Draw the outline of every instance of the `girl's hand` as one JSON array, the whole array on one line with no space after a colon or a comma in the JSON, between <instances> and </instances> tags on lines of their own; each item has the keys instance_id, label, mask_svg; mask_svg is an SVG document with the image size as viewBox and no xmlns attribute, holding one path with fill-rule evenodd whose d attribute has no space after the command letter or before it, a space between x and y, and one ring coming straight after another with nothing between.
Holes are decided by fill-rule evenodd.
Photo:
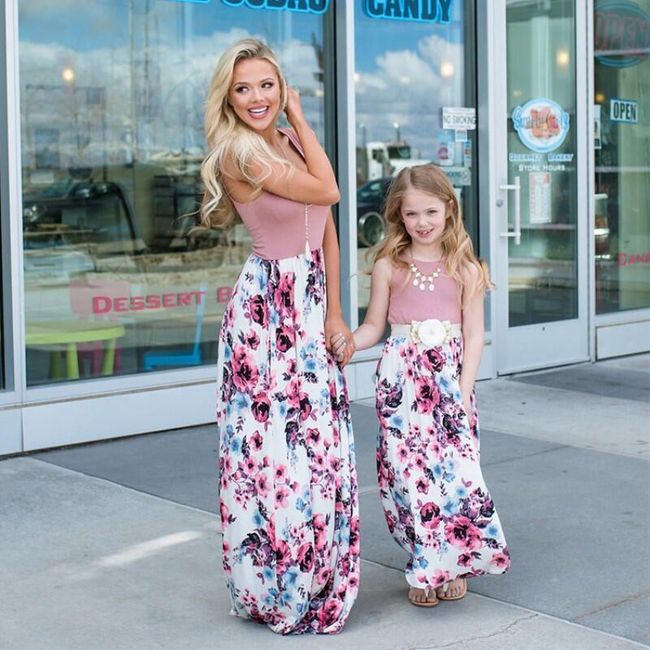
<instances>
[{"instance_id":1,"label":"girl's hand","mask_svg":"<svg viewBox=\"0 0 650 650\"><path fill-rule=\"evenodd\" d=\"M298 91L287 86L287 102L285 108L285 112L289 123L295 127L297 123L304 122L305 120L301 104L300 95Z\"/></svg>"},{"instance_id":2,"label":"girl's hand","mask_svg":"<svg viewBox=\"0 0 650 650\"><path fill-rule=\"evenodd\" d=\"M326 347L333 355L340 367L344 367L350 360L356 349L352 333L341 316L331 316L327 315L325 326Z\"/></svg>"}]
</instances>

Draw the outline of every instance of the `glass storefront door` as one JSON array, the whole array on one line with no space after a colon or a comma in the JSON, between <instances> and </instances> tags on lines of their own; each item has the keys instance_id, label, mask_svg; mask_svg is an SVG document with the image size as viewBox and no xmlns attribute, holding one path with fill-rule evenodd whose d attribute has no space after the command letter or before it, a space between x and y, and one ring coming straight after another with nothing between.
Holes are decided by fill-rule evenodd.
<instances>
[{"instance_id":1,"label":"glass storefront door","mask_svg":"<svg viewBox=\"0 0 650 650\"><path fill-rule=\"evenodd\" d=\"M497 370L505 373L566 363L588 358L588 333L585 296L586 278L578 269L584 269L583 210L579 209L580 201L578 178L581 163L578 145L578 131L585 128L578 106L576 67L576 4L570 0L538 1L506 0L502 10L506 55L499 64L504 67L501 85L495 92L501 141L497 143L497 200L493 218L497 221L497 311L498 331Z\"/></svg>"},{"instance_id":2,"label":"glass storefront door","mask_svg":"<svg viewBox=\"0 0 650 650\"><path fill-rule=\"evenodd\" d=\"M594 75L595 225L594 231L595 263L595 310L598 315L608 314L650 307L650 134L647 121L650 114L650 58L647 53L650 42L650 0L619 1L599 0L594 8Z\"/></svg>"}]
</instances>

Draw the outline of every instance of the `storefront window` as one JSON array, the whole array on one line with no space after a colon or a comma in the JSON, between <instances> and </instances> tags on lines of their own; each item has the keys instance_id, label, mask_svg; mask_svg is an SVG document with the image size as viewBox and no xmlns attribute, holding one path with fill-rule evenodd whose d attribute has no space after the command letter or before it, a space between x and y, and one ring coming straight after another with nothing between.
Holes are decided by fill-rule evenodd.
<instances>
[{"instance_id":1,"label":"storefront window","mask_svg":"<svg viewBox=\"0 0 650 650\"><path fill-rule=\"evenodd\" d=\"M595 228L594 232L596 289L596 312L600 314L650 307L650 131L648 127L650 114L650 0L602 0L595 4L594 44L595 50L594 72L595 76Z\"/></svg>"},{"instance_id":2,"label":"storefront window","mask_svg":"<svg viewBox=\"0 0 650 650\"><path fill-rule=\"evenodd\" d=\"M241 223L229 231L193 231L200 196L199 167L206 152L203 134L203 108L211 74L220 53L233 42L248 36L261 37L277 51L290 84L300 90L307 118L321 139L325 141L325 82L323 32L326 17L317 13L253 9L242 3L153 0L96 0L89 4L19 0L27 375L30 385L106 375L114 375L215 363L218 326L237 275L250 249L250 241Z\"/></svg>"},{"instance_id":3,"label":"storefront window","mask_svg":"<svg viewBox=\"0 0 650 650\"><path fill-rule=\"evenodd\" d=\"M476 172L476 122L474 2L458 0L451 3L428 3L438 7L436 15L419 16L405 10L402 16L395 3L362 3L367 10L356 13L356 108L358 265L359 275L359 320L363 320L368 304L370 283L363 271L369 267L365 257L369 248L382 239L386 232L386 224L382 211L385 194L392 178L404 167L431 162L441 166L450 177L459 197L467 228L477 245Z\"/></svg>"},{"instance_id":4,"label":"storefront window","mask_svg":"<svg viewBox=\"0 0 650 650\"><path fill-rule=\"evenodd\" d=\"M4 307L3 286L3 270L1 262L0 264L0 390L5 389L5 345L4 330L3 311ZM2 228L2 220L0 217L0 250L4 249L3 233Z\"/></svg>"}]
</instances>

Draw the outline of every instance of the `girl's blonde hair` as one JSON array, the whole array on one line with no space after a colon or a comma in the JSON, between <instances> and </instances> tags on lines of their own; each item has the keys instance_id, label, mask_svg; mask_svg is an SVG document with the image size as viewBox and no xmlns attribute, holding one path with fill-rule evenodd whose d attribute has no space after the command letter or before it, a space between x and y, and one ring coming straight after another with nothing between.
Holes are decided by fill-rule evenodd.
<instances>
[{"instance_id":1,"label":"girl's blonde hair","mask_svg":"<svg viewBox=\"0 0 650 650\"><path fill-rule=\"evenodd\" d=\"M409 268L410 264L405 255L405 251L411 244L411 239L405 227L401 212L403 197L410 188L435 196L445 203L447 207L446 220L441 242L442 252L447 274L457 281L461 294L468 294L493 288L486 263L475 255L472 244L463 222L459 202L451 182L440 168L432 164L423 164L402 169L391 183L386 199L384 212L388 225L388 234L375 248L373 252L374 262L386 256L395 267ZM471 281L467 272L472 265L478 272L478 282Z\"/></svg>"},{"instance_id":2,"label":"girl's blonde hair","mask_svg":"<svg viewBox=\"0 0 650 650\"><path fill-rule=\"evenodd\" d=\"M213 74L206 102L204 127L209 151L201 166L201 176L205 190L200 212L202 225L209 227L227 228L232 222L236 212L223 183L225 160L235 165L240 177L244 179L259 193L263 182L272 172L271 163L284 164L290 170L290 164L278 156L260 135L256 133L240 120L228 100L236 64L246 59L263 59L274 67L280 88L280 109L284 110L287 99L287 85L275 55L269 47L257 39L243 39L233 45L220 56ZM264 170L261 176L253 177L248 168L253 161L261 163Z\"/></svg>"}]
</instances>

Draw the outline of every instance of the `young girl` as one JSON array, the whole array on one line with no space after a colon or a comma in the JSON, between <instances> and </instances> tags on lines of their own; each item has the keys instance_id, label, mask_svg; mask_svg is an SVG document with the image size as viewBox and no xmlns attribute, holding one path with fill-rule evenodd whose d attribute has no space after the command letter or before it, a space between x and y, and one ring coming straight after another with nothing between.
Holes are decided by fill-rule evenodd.
<instances>
[{"instance_id":1,"label":"young girl","mask_svg":"<svg viewBox=\"0 0 650 650\"><path fill-rule=\"evenodd\" d=\"M474 390L483 344L484 291L491 285L486 265L476 258L461 218L458 201L451 183L440 169L430 164L403 169L393 181L385 204L390 233L375 252L370 303L364 323L353 333L357 349L362 350L376 344L382 336L387 318L393 330L384 347L377 371L376 407L380 423L377 454L378 481L387 524L394 538L409 554L406 572L411 604L432 607L440 600L458 600L466 594L466 577L491 573L504 573L510 566L510 557L497 513L482 476L479 460L479 432Z\"/></svg>"}]
</instances>

